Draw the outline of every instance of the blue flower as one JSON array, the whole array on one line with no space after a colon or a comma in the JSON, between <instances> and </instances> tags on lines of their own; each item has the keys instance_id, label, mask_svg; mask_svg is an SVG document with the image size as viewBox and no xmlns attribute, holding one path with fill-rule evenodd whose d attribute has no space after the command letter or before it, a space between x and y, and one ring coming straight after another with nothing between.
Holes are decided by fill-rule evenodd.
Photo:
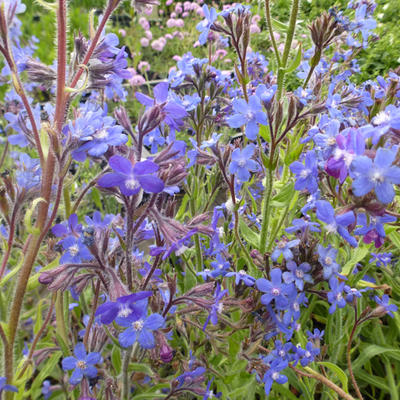
<instances>
[{"instance_id":1,"label":"blue flower","mask_svg":"<svg viewBox=\"0 0 400 400\"><path fill-rule=\"evenodd\" d=\"M18 390L15 386L7 384L6 383L6 378L4 377L0 377L0 396L3 391L7 391L18 392Z\"/></svg>"},{"instance_id":2,"label":"blue flower","mask_svg":"<svg viewBox=\"0 0 400 400\"><path fill-rule=\"evenodd\" d=\"M49 380L44 380L43 382L42 389L42 393L44 397L45 400L46 400L50 397L52 393L51 384Z\"/></svg>"},{"instance_id":3,"label":"blue flower","mask_svg":"<svg viewBox=\"0 0 400 400\"><path fill-rule=\"evenodd\" d=\"M384 227L384 223L396 222L397 218L387 214L380 216L371 216L367 219L366 214L362 213L357 215L357 223L363 226L357 229L353 232L358 235L364 235L363 239L364 243L371 243L373 240L375 243L375 247L377 248L383 245L385 236L386 236Z\"/></svg>"},{"instance_id":4,"label":"blue flower","mask_svg":"<svg viewBox=\"0 0 400 400\"><path fill-rule=\"evenodd\" d=\"M243 149L236 148L233 152L231 156L232 160L229 166L229 172L236 175L239 180L243 182L250 180L250 172L254 172L259 170L259 165L253 160L250 158L254 155L255 147L253 144L249 144Z\"/></svg>"},{"instance_id":5,"label":"blue flower","mask_svg":"<svg viewBox=\"0 0 400 400\"><path fill-rule=\"evenodd\" d=\"M270 365L270 369L264 374L263 381L265 385L265 392L268 397L271 390L272 384L274 382L281 384L287 383L288 379L285 375L279 373L283 370L288 366L288 361L282 361L279 359L275 359Z\"/></svg>"},{"instance_id":6,"label":"blue flower","mask_svg":"<svg viewBox=\"0 0 400 400\"><path fill-rule=\"evenodd\" d=\"M384 309L385 313L387 313L390 317L394 318L393 312L397 312L398 308L397 306L393 304L389 304L389 301L390 299L388 295L383 295L381 300L378 296L373 297L375 298L375 302L379 305L378 306Z\"/></svg>"},{"instance_id":7,"label":"blue flower","mask_svg":"<svg viewBox=\"0 0 400 400\"><path fill-rule=\"evenodd\" d=\"M290 260L293 258L293 254L290 249L296 246L300 243L300 239L296 239L291 241L283 240L280 241L277 246L274 250L271 255L271 259L276 262L278 259L281 255L281 253L286 261Z\"/></svg>"},{"instance_id":8,"label":"blue flower","mask_svg":"<svg viewBox=\"0 0 400 400\"><path fill-rule=\"evenodd\" d=\"M320 232L319 226L321 226L316 222L312 222L307 219L300 218L302 219L295 219L292 221L292 225L284 230L288 233L295 233L298 231L304 232L308 230L308 231L313 232Z\"/></svg>"},{"instance_id":9,"label":"blue flower","mask_svg":"<svg viewBox=\"0 0 400 400\"><path fill-rule=\"evenodd\" d=\"M225 276L230 267L230 264L219 252L216 257L216 261L211 261L211 265L214 269L211 273L211 275L215 278L220 275Z\"/></svg>"},{"instance_id":10,"label":"blue flower","mask_svg":"<svg viewBox=\"0 0 400 400\"><path fill-rule=\"evenodd\" d=\"M317 213L317 218L322 221L326 224L324 227L328 233L338 232L352 247L357 247L357 242L355 238L351 236L346 228L347 227L355 222L355 217L353 212L351 211L336 216L333 208L331 204L327 201L323 200L316 201Z\"/></svg>"},{"instance_id":11,"label":"blue flower","mask_svg":"<svg viewBox=\"0 0 400 400\"><path fill-rule=\"evenodd\" d=\"M302 263L298 266L294 261L288 261L286 267L288 271L283 273L283 279L286 283L290 283L294 282L298 290L302 291L304 288L304 282L311 282L313 281L310 274L306 273L311 270L311 265L306 262Z\"/></svg>"},{"instance_id":12,"label":"blue flower","mask_svg":"<svg viewBox=\"0 0 400 400\"><path fill-rule=\"evenodd\" d=\"M307 189L311 193L317 191L318 187L318 180L317 182L318 175L317 160L316 156L315 151L308 151L305 157L305 165L298 161L293 162L290 166L290 170L296 175L295 190L302 190Z\"/></svg>"},{"instance_id":13,"label":"blue flower","mask_svg":"<svg viewBox=\"0 0 400 400\"><path fill-rule=\"evenodd\" d=\"M204 14L205 18L204 20L197 24L196 29L201 33L199 37L199 42L202 46L206 43L210 29L212 25L216 20L218 16L217 12L214 8L208 9L207 5L203 5L202 9Z\"/></svg>"},{"instance_id":14,"label":"blue flower","mask_svg":"<svg viewBox=\"0 0 400 400\"><path fill-rule=\"evenodd\" d=\"M217 283L216 289L214 295L214 301L211 307L211 309L209 315L206 320L203 326L203 331L205 330L210 320L213 325L216 325L218 321L218 313L221 313L223 310L223 304L221 303L220 302L224 296L228 293L227 289L221 291L221 287L219 283Z\"/></svg>"},{"instance_id":15,"label":"blue flower","mask_svg":"<svg viewBox=\"0 0 400 400\"><path fill-rule=\"evenodd\" d=\"M146 318L142 317L137 320L137 316L132 316L132 314L126 318L122 321L120 321L120 325L128 328L125 331L119 334L119 343L124 347L128 347L137 341L143 348L148 349L154 348L155 344L155 339L153 333L153 331L163 327L165 321L163 317L159 314L155 313L156 314L152 314Z\"/></svg>"},{"instance_id":16,"label":"blue flower","mask_svg":"<svg viewBox=\"0 0 400 400\"><path fill-rule=\"evenodd\" d=\"M115 172L103 175L98 181L98 185L105 188L118 186L122 194L129 196L136 194L142 189L146 192L151 193L160 193L164 188L164 184L162 180L156 176L152 175L159 169L158 165L151 161L147 160L132 165L131 161L121 156L115 155L110 158L109 164Z\"/></svg>"},{"instance_id":17,"label":"blue flower","mask_svg":"<svg viewBox=\"0 0 400 400\"><path fill-rule=\"evenodd\" d=\"M393 184L400 184L400 168L392 165L396 157L397 148L392 149L378 148L374 161L366 156L357 157L352 163L351 168L354 174L353 187L353 191L356 196L363 196L374 190L379 201L385 204L390 203L393 199L395 195Z\"/></svg>"},{"instance_id":18,"label":"blue flower","mask_svg":"<svg viewBox=\"0 0 400 400\"><path fill-rule=\"evenodd\" d=\"M143 304L142 300L146 299L152 295L152 291L144 291L125 296L120 297L114 302L106 302L100 305L97 309L95 315L99 317L101 323L105 324L109 324L116 319L126 318L133 314L139 319L143 310ZM146 302L145 307L148 306Z\"/></svg>"},{"instance_id":19,"label":"blue flower","mask_svg":"<svg viewBox=\"0 0 400 400\"><path fill-rule=\"evenodd\" d=\"M35 159L31 158L28 154L24 153L17 153L17 157L13 157L15 160L15 164L18 168L16 172L16 180L19 187L26 189L30 189L40 184L41 180L42 171L41 171L39 159Z\"/></svg>"},{"instance_id":20,"label":"blue flower","mask_svg":"<svg viewBox=\"0 0 400 400\"><path fill-rule=\"evenodd\" d=\"M339 281L336 277L332 276L329 280L329 285L331 289L332 290L327 293L328 300L331 305L332 306L328 309L330 314L334 313L337 307L340 308L344 308L346 305L346 301L344 297L343 298L343 294L345 283L343 282L339 283Z\"/></svg>"},{"instance_id":21,"label":"blue flower","mask_svg":"<svg viewBox=\"0 0 400 400\"><path fill-rule=\"evenodd\" d=\"M271 281L264 278L261 278L256 281L256 285L259 290L264 293L261 298L261 302L265 305L269 305L274 300L276 308L280 310L284 310L288 308L289 304L288 298L292 293L296 291L293 284L287 284L282 281L282 272L279 268L275 268L270 271Z\"/></svg>"},{"instance_id":22,"label":"blue flower","mask_svg":"<svg viewBox=\"0 0 400 400\"><path fill-rule=\"evenodd\" d=\"M237 272L229 272L224 276L229 277L235 276L235 284L237 285L241 282L242 282L247 286L253 286L256 280L251 276L247 274L244 270L241 270Z\"/></svg>"},{"instance_id":23,"label":"blue flower","mask_svg":"<svg viewBox=\"0 0 400 400\"><path fill-rule=\"evenodd\" d=\"M376 265L379 267L383 266L386 267L392 262L392 253L381 253L375 254L377 253L371 253L371 257L372 256L369 260L369 263L375 262L376 260Z\"/></svg>"},{"instance_id":24,"label":"blue flower","mask_svg":"<svg viewBox=\"0 0 400 400\"><path fill-rule=\"evenodd\" d=\"M82 238L77 238L73 236L69 236L61 241L62 246L66 251L60 259L60 263L69 263L78 264L83 261L87 261L93 259L93 257L89 250L84 244Z\"/></svg>"},{"instance_id":25,"label":"blue flower","mask_svg":"<svg viewBox=\"0 0 400 400\"><path fill-rule=\"evenodd\" d=\"M97 369L94 365L102 362L102 358L100 353L94 352L87 354L84 344L80 342L75 346L74 353L75 357L71 356L67 357L62 360L62 366L64 370L70 370L74 369L70 379L70 384L75 385L82 381L83 377L91 378L95 378L97 375Z\"/></svg>"},{"instance_id":26,"label":"blue flower","mask_svg":"<svg viewBox=\"0 0 400 400\"><path fill-rule=\"evenodd\" d=\"M249 96L249 100L248 104L244 99L237 99L233 100L232 104L235 114L227 118L228 125L232 128L239 128L246 124L245 134L249 140L256 140L259 129L258 124L267 125L267 119L266 115L262 110L262 106L259 97L255 95Z\"/></svg>"},{"instance_id":27,"label":"blue flower","mask_svg":"<svg viewBox=\"0 0 400 400\"><path fill-rule=\"evenodd\" d=\"M300 364L304 367L308 365L312 362L313 362L316 356L320 354L320 349L319 347L315 347L313 343L311 342L307 342L306 347L305 349L301 348L300 346L296 347L296 352L295 359L300 360Z\"/></svg>"},{"instance_id":28,"label":"blue flower","mask_svg":"<svg viewBox=\"0 0 400 400\"><path fill-rule=\"evenodd\" d=\"M159 128L155 129L144 136L143 142L145 145L150 147L151 154L155 154L158 150L158 146L161 146L165 144L165 138L162 136Z\"/></svg>"},{"instance_id":29,"label":"blue flower","mask_svg":"<svg viewBox=\"0 0 400 400\"><path fill-rule=\"evenodd\" d=\"M323 267L323 275L324 279L329 279L333 275L339 272L340 267L336 260L337 254L337 250L329 246L325 248L319 244L317 250L319 256L318 260Z\"/></svg>"}]
</instances>

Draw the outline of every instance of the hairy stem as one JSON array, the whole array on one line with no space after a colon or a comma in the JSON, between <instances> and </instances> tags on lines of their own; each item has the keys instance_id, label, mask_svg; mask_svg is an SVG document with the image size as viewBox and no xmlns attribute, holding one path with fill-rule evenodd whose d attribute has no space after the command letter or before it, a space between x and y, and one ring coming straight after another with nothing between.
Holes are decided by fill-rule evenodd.
<instances>
[{"instance_id":1,"label":"hairy stem","mask_svg":"<svg viewBox=\"0 0 400 400\"><path fill-rule=\"evenodd\" d=\"M279 68L281 61L279 52L275 38L273 34L273 30L271 17L270 8L270 0L265 0L265 16L271 42L273 47L276 60L278 68Z\"/></svg>"},{"instance_id":2,"label":"hairy stem","mask_svg":"<svg viewBox=\"0 0 400 400\"><path fill-rule=\"evenodd\" d=\"M363 397L361 393L356 380L352 369L351 356L350 351L351 353L351 347L354 335L356 330L358 326L358 321L356 320L353 327L348 340L346 353L347 359L347 363L350 377L354 388L356 392L357 396L360 400L363 400Z\"/></svg>"}]
</instances>

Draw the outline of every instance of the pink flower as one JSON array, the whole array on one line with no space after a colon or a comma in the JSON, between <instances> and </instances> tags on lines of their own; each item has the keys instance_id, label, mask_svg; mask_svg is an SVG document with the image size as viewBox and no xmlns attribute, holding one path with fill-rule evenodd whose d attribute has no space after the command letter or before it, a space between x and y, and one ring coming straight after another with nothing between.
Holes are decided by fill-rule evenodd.
<instances>
[{"instance_id":1,"label":"pink flower","mask_svg":"<svg viewBox=\"0 0 400 400\"><path fill-rule=\"evenodd\" d=\"M139 19L139 23L145 31L149 30L150 29L150 25L148 21L145 17L140 17Z\"/></svg>"},{"instance_id":2,"label":"pink flower","mask_svg":"<svg viewBox=\"0 0 400 400\"><path fill-rule=\"evenodd\" d=\"M175 8L175 12L178 14L182 13L182 7L180 3L176 4Z\"/></svg>"},{"instance_id":3,"label":"pink flower","mask_svg":"<svg viewBox=\"0 0 400 400\"><path fill-rule=\"evenodd\" d=\"M258 15L254 15L252 18L252 23L253 23L257 24L261 19L262 18Z\"/></svg>"},{"instance_id":4,"label":"pink flower","mask_svg":"<svg viewBox=\"0 0 400 400\"><path fill-rule=\"evenodd\" d=\"M144 13L147 15L151 15L153 10L153 6L151 5L147 5L145 9L144 8Z\"/></svg>"},{"instance_id":5,"label":"pink flower","mask_svg":"<svg viewBox=\"0 0 400 400\"><path fill-rule=\"evenodd\" d=\"M144 47L148 47L149 45L149 39L145 38L141 38L140 41L141 46Z\"/></svg>"},{"instance_id":6,"label":"pink flower","mask_svg":"<svg viewBox=\"0 0 400 400\"><path fill-rule=\"evenodd\" d=\"M174 31L173 34L174 37L178 37L178 39L182 40L184 38L184 34L182 32L178 31Z\"/></svg>"},{"instance_id":7,"label":"pink flower","mask_svg":"<svg viewBox=\"0 0 400 400\"><path fill-rule=\"evenodd\" d=\"M182 58L182 57L178 55L174 55L172 58L173 60L177 62L181 60ZM176 67L171 67L174 68Z\"/></svg>"},{"instance_id":8,"label":"pink flower","mask_svg":"<svg viewBox=\"0 0 400 400\"><path fill-rule=\"evenodd\" d=\"M165 39L169 40L173 39L173 38L172 34L168 34L170 33L166 34L165 37L164 35Z\"/></svg>"},{"instance_id":9,"label":"pink flower","mask_svg":"<svg viewBox=\"0 0 400 400\"><path fill-rule=\"evenodd\" d=\"M118 33L123 37L127 36L126 35L126 31L123 29L119 29Z\"/></svg>"},{"instance_id":10,"label":"pink flower","mask_svg":"<svg viewBox=\"0 0 400 400\"><path fill-rule=\"evenodd\" d=\"M173 2L173 0L167 0L166 3L167 6L171 5Z\"/></svg>"},{"instance_id":11,"label":"pink flower","mask_svg":"<svg viewBox=\"0 0 400 400\"><path fill-rule=\"evenodd\" d=\"M182 13L182 18L186 18L189 14L190 13L186 11Z\"/></svg>"},{"instance_id":12,"label":"pink flower","mask_svg":"<svg viewBox=\"0 0 400 400\"><path fill-rule=\"evenodd\" d=\"M144 77L142 75L136 74L138 75L134 75L130 80L129 78L129 83L133 86L140 86L144 84L146 82Z\"/></svg>"},{"instance_id":13,"label":"pink flower","mask_svg":"<svg viewBox=\"0 0 400 400\"><path fill-rule=\"evenodd\" d=\"M261 32L261 31L257 24L251 24L250 27L250 33L252 34L256 34Z\"/></svg>"},{"instance_id":14,"label":"pink flower","mask_svg":"<svg viewBox=\"0 0 400 400\"><path fill-rule=\"evenodd\" d=\"M142 62L139 62L138 66L138 70L140 70L142 72L146 72L150 70L150 65L149 63L145 61L140 61Z\"/></svg>"},{"instance_id":15,"label":"pink flower","mask_svg":"<svg viewBox=\"0 0 400 400\"><path fill-rule=\"evenodd\" d=\"M162 51L165 46L167 41L166 40L164 37L160 37L159 39L155 40L151 43L151 47L155 50L158 51Z\"/></svg>"},{"instance_id":16,"label":"pink flower","mask_svg":"<svg viewBox=\"0 0 400 400\"><path fill-rule=\"evenodd\" d=\"M170 15L170 17L174 19L175 18L177 17L177 14L174 12L173 11Z\"/></svg>"},{"instance_id":17,"label":"pink flower","mask_svg":"<svg viewBox=\"0 0 400 400\"><path fill-rule=\"evenodd\" d=\"M152 32L149 30L148 29L145 33L145 35L147 38L147 39L151 40L153 37Z\"/></svg>"}]
</instances>

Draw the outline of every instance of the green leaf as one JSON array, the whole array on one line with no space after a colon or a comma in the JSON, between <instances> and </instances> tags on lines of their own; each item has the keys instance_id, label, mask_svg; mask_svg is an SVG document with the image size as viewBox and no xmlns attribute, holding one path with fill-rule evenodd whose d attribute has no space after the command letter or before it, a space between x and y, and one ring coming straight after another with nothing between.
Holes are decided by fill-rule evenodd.
<instances>
[{"instance_id":1,"label":"green leaf","mask_svg":"<svg viewBox=\"0 0 400 400\"><path fill-rule=\"evenodd\" d=\"M37 308L36 316L34 328L34 334L36 335L42 326L43 322L42 315L42 310L43 300L39 301Z\"/></svg>"},{"instance_id":2,"label":"green leaf","mask_svg":"<svg viewBox=\"0 0 400 400\"><path fill-rule=\"evenodd\" d=\"M396 231L394 231L388 234L388 236L389 238L395 246L399 249L400 249L400 233Z\"/></svg>"},{"instance_id":3,"label":"green leaf","mask_svg":"<svg viewBox=\"0 0 400 400\"><path fill-rule=\"evenodd\" d=\"M121 352L119 348L114 346L111 354L111 358L112 364L117 374L120 374L121 370L121 364L122 366L121 359Z\"/></svg>"},{"instance_id":4,"label":"green leaf","mask_svg":"<svg viewBox=\"0 0 400 400\"><path fill-rule=\"evenodd\" d=\"M153 376L154 374L152 370L148 365L140 363L130 363L128 369L128 371L140 372L145 374L149 376Z\"/></svg>"},{"instance_id":5,"label":"green leaf","mask_svg":"<svg viewBox=\"0 0 400 400\"><path fill-rule=\"evenodd\" d=\"M29 291L34 289L38 287L40 284L38 280L39 277L42 272L50 270L56 267L60 264L59 261L60 256L55 259L51 263L40 269L40 272L33 275L29 278L27 289Z\"/></svg>"},{"instance_id":6,"label":"green leaf","mask_svg":"<svg viewBox=\"0 0 400 400\"><path fill-rule=\"evenodd\" d=\"M356 371L362 368L365 363L375 356L384 354L388 357L390 357L400 362L400 350L393 348L385 347L372 344L366 347L361 350L360 355L356 360L352 363L353 371Z\"/></svg>"},{"instance_id":7,"label":"green leaf","mask_svg":"<svg viewBox=\"0 0 400 400\"><path fill-rule=\"evenodd\" d=\"M247 225L240 217L239 221L239 225L240 231L243 236L244 240L252 245L252 247L258 248L259 243L260 239L259 240L259 235L250 228Z\"/></svg>"},{"instance_id":8,"label":"green leaf","mask_svg":"<svg viewBox=\"0 0 400 400\"><path fill-rule=\"evenodd\" d=\"M346 275L350 274L354 266L358 263L364 259L364 257L370 253L369 247L359 247L357 248L352 250L352 255L350 259L344 266L342 270L342 274Z\"/></svg>"},{"instance_id":9,"label":"green leaf","mask_svg":"<svg viewBox=\"0 0 400 400\"><path fill-rule=\"evenodd\" d=\"M348 378L344 371L338 366L335 364L328 362L321 361L321 362L316 363L330 369L333 373L334 372L340 381L342 385L343 390L347 393L348 393Z\"/></svg>"},{"instance_id":10,"label":"green leaf","mask_svg":"<svg viewBox=\"0 0 400 400\"><path fill-rule=\"evenodd\" d=\"M33 382L31 388L32 391L40 387L41 387L43 381L49 376L54 373L55 370L60 358L62 357L62 352L60 351L56 351L47 359L46 359L44 366Z\"/></svg>"},{"instance_id":11,"label":"green leaf","mask_svg":"<svg viewBox=\"0 0 400 400\"><path fill-rule=\"evenodd\" d=\"M290 66L288 68L287 66L286 72L288 73L292 72L296 70L300 64L302 56L302 48L301 44L300 44L295 58L293 60Z\"/></svg>"},{"instance_id":12,"label":"green leaf","mask_svg":"<svg viewBox=\"0 0 400 400\"><path fill-rule=\"evenodd\" d=\"M273 18L271 18L272 25L274 29L275 30L281 33L286 33L288 30L288 26L285 24Z\"/></svg>"},{"instance_id":13,"label":"green leaf","mask_svg":"<svg viewBox=\"0 0 400 400\"><path fill-rule=\"evenodd\" d=\"M31 207L27 210L26 211L24 218L24 224L28 232L37 236L40 232L39 228L33 226L32 221L32 215L35 209L40 202L45 202L47 201L43 198L40 197L35 199L32 203Z\"/></svg>"}]
</instances>

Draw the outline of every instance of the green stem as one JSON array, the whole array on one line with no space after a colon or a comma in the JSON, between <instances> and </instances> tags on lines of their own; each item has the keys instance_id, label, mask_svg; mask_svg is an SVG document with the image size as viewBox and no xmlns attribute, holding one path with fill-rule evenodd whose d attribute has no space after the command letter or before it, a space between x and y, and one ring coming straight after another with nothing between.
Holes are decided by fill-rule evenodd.
<instances>
[{"instance_id":1,"label":"green stem","mask_svg":"<svg viewBox=\"0 0 400 400\"><path fill-rule=\"evenodd\" d=\"M285 42L284 50L279 70L278 71L278 83L277 96L277 100L280 100L283 91L284 79L286 71L287 63L295 31L297 18L299 9L300 0L293 0L292 5L291 12L288 29Z\"/></svg>"},{"instance_id":2,"label":"green stem","mask_svg":"<svg viewBox=\"0 0 400 400\"><path fill-rule=\"evenodd\" d=\"M278 68L279 68L281 61L279 52L275 38L273 34L273 30L271 17L270 10L270 0L265 0L265 16L271 42L273 47L276 60Z\"/></svg>"},{"instance_id":3,"label":"green stem","mask_svg":"<svg viewBox=\"0 0 400 400\"><path fill-rule=\"evenodd\" d=\"M60 290L56 296L55 311L56 309L56 330L66 344L68 343L68 338L67 331L65 323L64 314L64 303L63 294Z\"/></svg>"},{"instance_id":4,"label":"green stem","mask_svg":"<svg viewBox=\"0 0 400 400\"><path fill-rule=\"evenodd\" d=\"M270 238L268 240L268 244L266 248L267 253L268 252L270 251L275 239L277 236L282 226L284 221L288 214L289 210L290 204L286 206L282 216L281 217L276 227L271 234Z\"/></svg>"},{"instance_id":5,"label":"green stem","mask_svg":"<svg viewBox=\"0 0 400 400\"><path fill-rule=\"evenodd\" d=\"M264 254L266 249L268 229L269 225L270 207L273 183L273 170L270 164L267 169L266 180L266 184L264 194L262 216L262 223L260 239L260 244L259 246L261 254Z\"/></svg>"}]
</instances>

